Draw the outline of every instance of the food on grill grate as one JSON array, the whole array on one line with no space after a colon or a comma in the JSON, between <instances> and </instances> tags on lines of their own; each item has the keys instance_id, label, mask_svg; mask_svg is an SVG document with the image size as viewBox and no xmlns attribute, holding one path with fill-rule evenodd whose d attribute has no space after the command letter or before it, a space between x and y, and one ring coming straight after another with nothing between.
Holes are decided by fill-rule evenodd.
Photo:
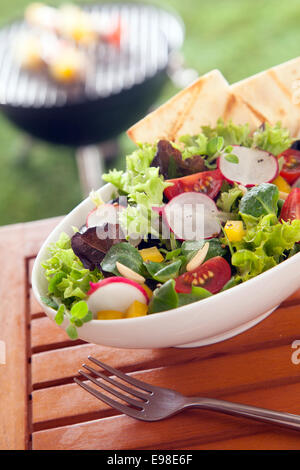
<instances>
[{"instance_id":1,"label":"food on grill grate","mask_svg":"<svg viewBox=\"0 0 300 470\"><path fill-rule=\"evenodd\" d=\"M53 55L53 56L49 62L49 73L52 78L57 81L66 84L82 81L84 80L86 75L88 64L87 58L80 51L73 47L67 44L62 44L57 50L57 54Z\"/></svg>"},{"instance_id":2,"label":"food on grill grate","mask_svg":"<svg viewBox=\"0 0 300 470\"><path fill-rule=\"evenodd\" d=\"M21 35L16 39L15 57L21 68L35 73L39 72L47 75L54 80L62 84L71 84L77 82L81 82L85 80L87 71L90 70L88 57L79 49L71 44L52 35L39 36L33 32Z\"/></svg>"},{"instance_id":3,"label":"food on grill grate","mask_svg":"<svg viewBox=\"0 0 300 470\"><path fill-rule=\"evenodd\" d=\"M74 41L81 45L88 46L100 40L108 42L119 47L121 34L121 23L119 17L111 18L109 22L102 19L101 16L94 16L89 12L79 7L72 4L63 5L57 9L40 3L33 3L26 8L25 15L25 19L29 25L56 33L57 35L66 39Z\"/></svg>"},{"instance_id":4,"label":"food on grill grate","mask_svg":"<svg viewBox=\"0 0 300 470\"><path fill-rule=\"evenodd\" d=\"M118 13L108 18L103 15L95 15L72 4L63 5L58 9L39 3L32 3L25 11L25 19L29 29L26 33L16 34L16 60L21 67L32 72L42 72L58 83L65 85L84 82L91 69L91 63L97 61L97 54L91 54L88 48L96 45L101 42L107 43L114 47L119 48L121 39L121 21Z\"/></svg>"},{"instance_id":5,"label":"food on grill grate","mask_svg":"<svg viewBox=\"0 0 300 470\"><path fill-rule=\"evenodd\" d=\"M45 67L45 63L43 57L43 49L42 44L38 37L32 34L22 34L16 39L15 51L15 55L16 59L22 68L33 71L41 71Z\"/></svg>"}]
</instances>

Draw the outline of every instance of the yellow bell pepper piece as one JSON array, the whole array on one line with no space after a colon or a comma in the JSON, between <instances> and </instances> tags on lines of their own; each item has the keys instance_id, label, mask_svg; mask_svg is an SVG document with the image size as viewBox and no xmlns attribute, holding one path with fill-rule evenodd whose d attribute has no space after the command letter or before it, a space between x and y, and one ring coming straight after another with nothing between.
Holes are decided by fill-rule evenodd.
<instances>
[{"instance_id":1,"label":"yellow bell pepper piece","mask_svg":"<svg viewBox=\"0 0 300 470\"><path fill-rule=\"evenodd\" d=\"M287 193L289 194L291 191L291 187L288 183L283 177L279 175L276 179L272 181L272 184L276 185L278 188L280 192Z\"/></svg>"},{"instance_id":2,"label":"yellow bell pepper piece","mask_svg":"<svg viewBox=\"0 0 300 470\"><path fill-rule=\"evenodd\" d=\"M139 251L139 252L143 259L143 261L161 262L165 259L164 258L160 252L156 246L140 250Z\"/></svg>"},{"instance_id":3,"label":"yellow bell pepper piece","mask_svg":"<svg viewBox=\"0 0 300 470\"><path fill-rule=\"evenodd\" d=\"M242 240L245 234L245 232L242 221L227 221L224 230L230 242L236 242Z\"/></svg>"},{"instance_id":4,"label":"yellow bell pepper piece","mask_svg":"<svg viewBox=\"0 0 300 470\"><path fill-rule=\"evenodd\" d=\"M125 314L125 318L131 318L138 317L142 316L147 315L148 307L147 305L142 303L138 301L134 301L127 310Z\"/></svg>"},{"instance_id":5,"label":"yellow bell pepper piece","mask_svg":"<svg viewBox=\"0 0 300 470\"><path fill-rule=\"evenodd\" d=\"M142 284L141 287L143 287L143 288L146 292L148 296L148 297L150 300L153 295L153 292L152 291L146 284Z\"/></svg>"},{"instance_id":6,"label":"yellow bell pepper piece","mask_svg":"<svg viewBox=\"0 0 300 470\"><path fill-rule=\"evenodd\" d=\"M97 314L97 319L100 320L105 320L120 319L125 317L125 314L119 311L111 310L104 310L102 311L98 311Z\"/></svg>"}]
</instances>

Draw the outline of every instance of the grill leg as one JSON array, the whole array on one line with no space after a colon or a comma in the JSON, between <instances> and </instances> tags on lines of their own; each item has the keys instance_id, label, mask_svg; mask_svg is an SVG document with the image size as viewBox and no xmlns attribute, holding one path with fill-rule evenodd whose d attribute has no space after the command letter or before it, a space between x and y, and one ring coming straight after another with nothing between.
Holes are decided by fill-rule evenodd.
<instances>
[{"instance_id":1,"label":"grill leg","mask_svg":"<svg viewBox=\"0 0 300 470\"><path fill-rule=\"evenodd\" d=\"M84 197L88 196L91 190L97 190L102 184L102 175L105 170L104 154L101 149L101 146L95 146L91 146L81 147L77 149L76 154L76 158L80 182L81 187L82 191Z\"/></svg>"},{"instance_id":2,"label":"grill leg","mask_svg":"<svg viewBox=\"0 0 300 470\"><path fill-rule=\"evenodd\" d=\"M106 161L111 161L119 155L120 147L117 139L104 142L98 145L92 145L78 148L76 152L76 158L81 188L84 197L88 196L91 191L100 188L103 184L102 175L106 170Z\"/></svg>"},{"instance_id":3,"label":"grill leg","mask_svg":"<svg viewBox=\"0 0 300 470\"><path fill-rule=\"evenodd\" d=\"M34 146L34 139L30 136L26 134L22 134L18 142L18 146L16 150L15 157L15 162L17 166L26 166L28 165L31 154L31 152Z\"/></svg>"}]
</instances>

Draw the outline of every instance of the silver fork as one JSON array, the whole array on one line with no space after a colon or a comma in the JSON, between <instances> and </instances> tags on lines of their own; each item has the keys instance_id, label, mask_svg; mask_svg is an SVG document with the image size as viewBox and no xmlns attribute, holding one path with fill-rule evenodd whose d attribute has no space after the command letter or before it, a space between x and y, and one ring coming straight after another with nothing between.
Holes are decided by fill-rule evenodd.
<instances>
[{"instance_id":1,"label":"silver fork","mask_svg":"<svg viewBox=\"0 0 300 470\"><path fill-rule=\"evenodd\" d=\"M80 369L79 374L110 394L123 401L123 403L114 399L75 377L74 381L79 385L99 399L117 410L133 418L144 421L157 421L168 417L188 408L192 407L219 412L235 416L240 416L300 431L300 416L256 407L247 405L210 398L200 397L186 397L179 393L173 390L152 385L136 379L90 356L87 358L93 363L122 380L122 382L95 369L89 365L83 364L82 366L93 375L88 374Z\"/></svg>"}]
</instances>

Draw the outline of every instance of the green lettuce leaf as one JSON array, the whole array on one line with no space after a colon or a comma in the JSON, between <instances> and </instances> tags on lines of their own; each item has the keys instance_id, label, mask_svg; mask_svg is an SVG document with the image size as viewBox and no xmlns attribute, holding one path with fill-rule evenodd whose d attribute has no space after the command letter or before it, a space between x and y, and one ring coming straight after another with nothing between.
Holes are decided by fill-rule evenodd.
<instances>
[{"instance_id":1,"label":"green lettuce leaf","mask_svg":"<svg viewBox=\"0 0 300 470\"><path fill-rule=\"evenodd\" d=\"M238 211L238 205L239 199L243 196L243 192L237 187L239 186L233 186L235 187L231 188L227 191L222 192L219 197L216 203L217 207L222 211L226 213L229 213L233 211Z\"/></svg>"},{"instance_id":2,"label":"green lettuce leaf","mask_svg":"<svg viewBox=\"0 0 300 470\"><path fill-rule=\"evenodd\" d=\"M154 158L156 151L156 145L148 144L138 144L139 148L134 151L126 157L126 166L127 170L138 174L144 172L150 165Z\"/></svg>"},{"instance_id":3,"label":"green lettuce leaf","mask_svg":"<svg viewBox=\"0 0 300 470\"><path fill-rule=\"evenodd\" d=\"M216 127L214 128L210 126L202 126L202 130L205 136L209 139L213 138L218 136L224 138L224 145L240 145L250 147L252 143L252 139L250 135L250 129L248 124L242 125L236 125L232 123L232 121L225 123L222 119L218 119Z\"/></svg>"},{"instance_id":4,"label":"green lettuce leaf","mask_svg":"<svg viewBox=\"0 0 300 470\"><path fill-rule=\"evenodd\" d=\"M287 257L290 250L294 250L295 245L300 239L300 220L279 223L274 214L269 214L258 219L256 224L248 224L246 234L240 242L231 243L234 250L231 260L232 265L236 267L238 275L245 281L275 266Z\"/></svg>"},{"instance_id":5,"label":"green lettuce leaf","mask_svg":"<svg viewBox=\"0 0 300 470\"><path fill-rule=\"evenodd\" d=\"M212 135L208 138L204 133L200 133L200 134L192 136L188 135L181 136L179 140L183 144L183 148L173 143L173 145L180 150L182 155L182 159L185 160L189 158L192 158L197 155L202 157L206 167L209 169L215 169L217 165L216 161L221 152L228 153L228 156L232 151L232 146L226 146L225 143L224 138L216 133L215 135Z\"/></svg>"},{"instance_id":6,"label":"green lettuce leaf","mask_svg":"<svg viewBox=\"0 0 300 470\"><path fill-rule=\"evenodd\" d=\"M103 176L104 181L112 183L119 191L119 193L128 197L129 206L124 209L120 215L120 224L127 238L132 234L138 234L145 238L149 232L157 237L158 231L155 222L159 217L152 209L153 206L158 206L162 205L163 199L163 190L172 184L165 182L163 177L159 173L159 167L149 167L155 155L156 148L155 146L144 144L130 155L126 157L126 171L112 170Z\"/></svg>"},{"instance_id":7,"label":"green lettuce leaf","mask_svg":"<svg viewBox=\"0 0 300 470\"><path fill-rule=\"evenodd\" d=\"M291 146L292 140L287 129L282 128L280 123L277 123L274 127L267 123L266 123L255 131L253 135L251 135L249 126L248 124L242 125L235 125L230 121L226 123L221 119L219 119L215 128L208 126L203 126L202 130L207 139L218 136L224 138L224 145L239 145L247 147L257 147L270 153L276 156L278 155Z\"/></svg>"},{"instance_id":8,"label":"green lettuce leaf","mask_svg":"<svg viewBox=\"0 0 300 470\"><path fill-rule=\"evenodd\" d=\"M252 146L257 147L270 153L277 156L285 150L289 148L292 144L292 140L287 129L281 127L281 123L277 123L274 127L267 123L266 123L261 127L253 134L253 141Z\"/></svg>"},{"instance_id":9,"label":"green lettuce leaf","mask_svg":"<svg viewBox=\"0 0 300 470\"><path fill-rule=\"evenodd\" d=\"M184 144L184 148L182 150L179 146L179 150L182 152L182 156L183 160L188 159L186 158L191 158L196 155L206 155L207 149L208 140L207 137L203 134L199 134L194 136L186 135L180 137L180 142Z\"/></svg>"},{"instance_id":10,"label":"green lettuce leaf","mask_svg":"<svg viewBox=\"0 0 300 470\"><path fill-rule=\"evenodd\" d=\"M45 276L48 281L48 288L49 298L54 298L66 306L70 310L74 302L85 299L90 288L90 282L96 282L104 277L98 270L92 271L86 270L79 259L74 253L71 247L71 242L70 238L67 234L62 233L58 241L48 247L51 255L42 265L45 271Z\"/></svg>"}]
</instances>

